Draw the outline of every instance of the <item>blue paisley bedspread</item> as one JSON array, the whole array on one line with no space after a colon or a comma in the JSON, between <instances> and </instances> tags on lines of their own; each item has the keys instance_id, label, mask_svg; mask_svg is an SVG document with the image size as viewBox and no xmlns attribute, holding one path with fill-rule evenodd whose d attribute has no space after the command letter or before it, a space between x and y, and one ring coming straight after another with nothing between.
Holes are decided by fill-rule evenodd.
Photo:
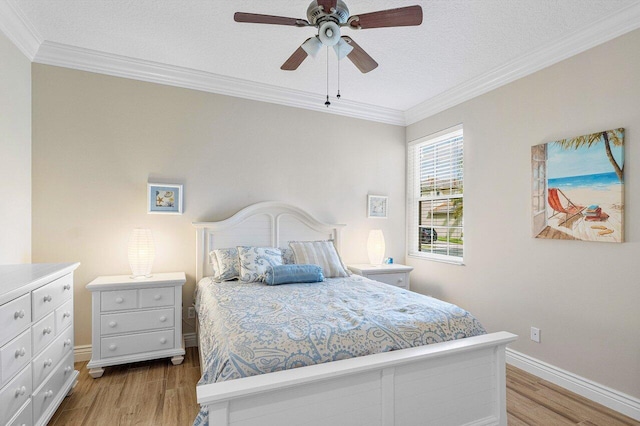
<instances>
[{"instance_id":1,"label":"blue paisley bedspread","mask_svg":"<svg viewBox=\"0 0 640 426\"><path fill-rule=\"evenodd\" d=\"M321 283L268 286L263 283L244 283L236 281L217 283L209 278L201 279L196 288L196 307L199 318L201 351L203 355L203 375L198 384L212 383L327 362L485 334L485 330L478 320L468 312L450 303L354 275L347 278L330 278ZM203 426L208 424L207 413L203 408L193 424Z\"/></svg>"}]
</instances>

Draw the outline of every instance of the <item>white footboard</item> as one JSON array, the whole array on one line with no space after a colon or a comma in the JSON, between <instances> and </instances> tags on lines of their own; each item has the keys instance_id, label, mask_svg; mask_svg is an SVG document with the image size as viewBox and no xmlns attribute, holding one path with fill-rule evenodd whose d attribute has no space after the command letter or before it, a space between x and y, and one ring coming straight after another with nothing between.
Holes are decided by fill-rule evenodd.
<instances>
[{"instance_id":1,"label":"white footboard","mask_svg":"<svg viewBox=\"0 0 640 426\"><path fill-rule=\"evenodd\" d=\"M508 332L498 332L475 337L321 364L197 387L197 401L202 406L209 406L209 426L287 426L316 425L321 426L356 425L360 426L491 425L506 425L505 346L518 337Z\"/></svg>"}]
</instances>

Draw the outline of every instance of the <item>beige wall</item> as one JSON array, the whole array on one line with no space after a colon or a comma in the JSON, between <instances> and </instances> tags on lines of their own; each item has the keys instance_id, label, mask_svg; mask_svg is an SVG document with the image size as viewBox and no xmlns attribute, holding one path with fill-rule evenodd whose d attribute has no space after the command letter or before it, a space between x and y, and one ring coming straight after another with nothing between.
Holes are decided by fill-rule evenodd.
<instances>
[{"instance_id":1,"label":"beige wall","mask_svg":"<svg viewBox=\"0 0 640 426\"><path fill-rule=\"evenodd\" d=\"M640 148L640 31L635 31L598 47L410 126L407 130L407 142L460 123L464 124L465 152L465 267L414 259L407 261L416 268L412 276L412 288L458 304L472 311L492 331L507 330L521 335L513 349L638 398L640 394L640 196ZM531 237L530 150L532 145L617 127L626 127L625 154L625 191L626 243L620 244L535 239ZM529 338L530 326L540 327L542 343L534 343Z\"/></svg>"},{"instance_id":2,"label":"beige wall","mask_svg":"<svg viewBox=\"0 0 640 426\"><path fill-rule=\"evenodd\" d=\"M156 241L155 272L186 271L189 280L183 291L185 303L190 305L194 288L195 262L195 231L190 222L224 219L251 203L276 199L302 207L323 221L345 223L343 254L345 261L366 262L366 239L370 228L381 227L387 236L388 255L401 259L404 252L404 199L405 129L400 127L213 94L36 64L33 71L33 262L81 261L76 280L76 345L90 344L90 293L83 287L98 275L130 274L126 254L127 239L133 227L151 227ZM184 183L184 212L182 216L146 214L146 181ZM390 216L388 220L366 219L366 198L368 192L390 196Z\"/></svg>"},{"instance_id":3,"label":"beige wall","mask_svg":"<svg viewBox=\"0 0 640 426\"><path fill-rule=\"evenodd\" d=\"M31 62L0 31L0 183L2 181L3 205L0 209L0 264L27 263L31 261Z\"/></svg>"}]
</instances>

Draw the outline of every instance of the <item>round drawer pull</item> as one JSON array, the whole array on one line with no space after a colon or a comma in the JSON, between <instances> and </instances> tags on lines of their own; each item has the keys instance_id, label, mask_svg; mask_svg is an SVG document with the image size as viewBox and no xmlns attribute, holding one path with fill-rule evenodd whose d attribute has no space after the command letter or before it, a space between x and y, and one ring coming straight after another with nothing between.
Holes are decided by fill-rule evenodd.
<instances>
[{"instance_id":1,"label":"round drawer pull","mask_svg":"<svg viewBox=\"0 0 640 426\"><path fill-rule=\"evenodd\" d=\"M46 295L46 297L45 295L43 299L44 301L45 302L50 302L52 301L52 297L50 295Z\"/></svg>"},{"instance_id":2,"label":"round drawer pull","mask_svg":"<svg viewBox=\"0 0 640 426\"><path fill-rule=\"evenodd\" d=\"M159 318L160 322L165 322L167 321L167 317L166 316L162 316Z\"/></svg>"},{"instance_id":3,"label":"round drawer pull","mask_svg":"<svg viewBox=\"0 0 640 426\"><path fill-rule=\"evenodd\" d=\"M117 345L113 344L112 344L109 346L109 350L114 351L117 349Z\"/></svg>"},{"instance_id":4,"label":"round drawer pull","mask_svg":"<svg viewBox=\"0 0 640 426\"><path fill-rule=\"evenodd\" d=\"M109 327L113 328L117 326L117 322L114 321L110 321L108 325L109 325Z\"/></svg>"},{"instance_id":5,"label":"round drawer pull","mask_svg":"<svg viewBox=\"0 0 640 426\"><path fill-rule=\"evenodd\" d=\"M167 343L167 339L163 337L160 339L160 343L162 344L166 344Z\"/></svg>"},{"instance_id":6,"label":"round drawer pull","mask_svg":"<svg viewBox=\"0 0 640 426\"><path fill-rule=\"evenodd\" d=\"M67 284L63 286L63 290L69 290L71 289L71 285L69 284Z\"/></svg>"},{"instance_id":7,"label":"round drawer pull","mask_svg":"<svg viewBox=\"0 0 640 426\"><path fill-rule=\"evenodd\" d=\"M24 395L26 392L26 387L24 386L21 387L16 389L15 392L15 397L18 397Z\"/></svg>"},{"instance_id":8,"label":"round drawer pull","mask_svg":"<svg viewBox=\"0 0 640 426\"><path fill-rule=\"evenodd\" d=\"M71 339L66 339L63 344L63 347L70 346L71 346Z\"/></svg>"},{"instance_id":9,"label":"round drawer pull","mask_svg":"<svg viewBox=\"0 0 640 426\"><path fill-rule=\"evenodd\" d=\"M14 319L20 319L24 318L25 314L25 311L23 310L19 310L21 311L16 311L14 314Z\"/></svg>"},{"instance_id":10,"label":"round drawer pull","mask_svg":"<svg viewBox=\"0 0 640 426\"><path fill-rule=\"evenodd\" d=\"M23 348L16 350L15 354L15 358L21 357L26 355L26 350L23 346Z\"/></svg>"},{"instance_id":11,"label":"round drawer pull","mask_svg":"<svg viewBox=\"0 0 640 426\"><path fill-rule=\"evenodd\" d=\"M162 297L162 296L158 294L154 296L154 300L159 301Z\"/></svg>"},{"instance_id":12,"label":"round drawer pull","mask_svg":"<svg viewBox=\"0 0 640 426\"><path fill-rule=\"evenodd\" d=\"M53 362L52 363L52 359L48 359L44 361L44 367L49 367L51 366Z\"/></svg>"},{"instance_id":13,"label":"round drawer pull","mask_svg":"<svg viewBox=\"0 0 640 426\"><path fill-rule=\"evenodd\" d=\"M403 282L403 280L404 279L400 278L399 277L398 282L402 283L400 282Z\"/></svg>"},{"instance_id":14,"label":"round drawer pull","mask_svg":"<svg viewBox=\"0 0 640 426\"><path fill-rule=\"evenodd\" d=\"M45 392L44 395L45 398L49 398L53 396L53 390L49 390Z\"/></svg>"},{"instance_id":15,"label":"round drawer pull","mask_svg":"<svg viewBox=\"0 0 640 426\"><path fill-rule=\"evenodd\" d=\"M63 314L63 318L70 317L71 315L71 313L67 311L68 312L64 312Z\"/></svg>"},{"instance_id":16,"label":"round drawer pull","mask_svg":"<svg viewBox=\"0 0 640 426\"><path fill-rule=\"evenodd\" d=\"M64 373L66 374L72 371L72 367L71 366L67 366L66 368L65 366Z\"/></svg>"},{"instance_id":17,"label":"round drawer pull","mask_svg":"<svg viewBox=\"0 0 640 426\"><path fill-rule=\"evenodd\" d=\"M50 334L52 333L52 329L51 327L47 327L43 329L43 335Z\"/></svg>"},{"instance_id":18,"label":"round drawer pull","mask_svg":"<svg viewBox=\"0 0 640 426\"><path fill-rule=\"evenodd\" d=\"M115 300L116 303L120 304L124 302L124 299L121 297L117 297Z\"/></svg>"}]
</instances>

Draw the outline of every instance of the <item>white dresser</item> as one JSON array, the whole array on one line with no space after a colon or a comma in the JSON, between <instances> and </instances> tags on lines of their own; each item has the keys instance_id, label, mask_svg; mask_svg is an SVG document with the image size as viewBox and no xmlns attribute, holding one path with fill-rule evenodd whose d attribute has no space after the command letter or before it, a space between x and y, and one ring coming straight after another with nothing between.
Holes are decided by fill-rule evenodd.
<instances>
[{"instance_id":1,"label":"white dresser","mask_svg":"<svg viewBox=\"0 0 640 426\"><path fill-rule=\"evenodd\" d=\"M187 280L183 271L174 273L159 273L147 278L131 278L127 276L99 276L85 287L92 292L92 358L87 365L93 378L100 378L104 372L103 367L152 359L172 357L171 361L175 365L182 363L185 353L182 332L182 287Z\"/></svg>"},{"instance_id":2,"label":"white dresser","mask_svg":"<svg viewBox=\"0 0 640 426\"><path fill-rule=\"evenodd\" d=\"M398 264L384 264L380 265L362 264L350 264L352 265L347 265L348 269L355 274L363 276L373 280L410 290L410 273L414 267Z\"/></svg>"},{"instance_id":3,"label":"white dresser","mask_svg":"<svg viewBox=\"0 0 640 426\"><path fill-rule=\"evenodd\" d=\"M73 272L80 263L60 264L29 264L0 266L0 424L12 425L46 425L66 395L70 394L79 374L74 368L73 285Z\"/></svg>"}]
</instances>

